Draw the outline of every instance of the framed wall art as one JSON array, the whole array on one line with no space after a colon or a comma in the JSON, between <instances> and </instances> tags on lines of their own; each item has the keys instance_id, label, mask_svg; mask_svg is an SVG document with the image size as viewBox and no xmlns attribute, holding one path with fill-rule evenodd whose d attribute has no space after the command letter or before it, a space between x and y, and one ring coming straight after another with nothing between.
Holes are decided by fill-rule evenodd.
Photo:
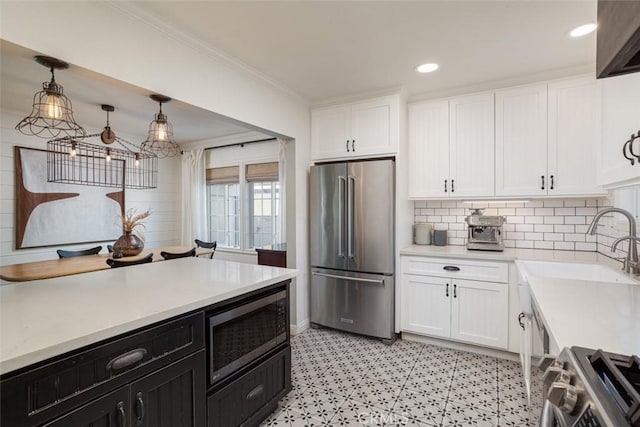
<instances>
[{"instance_id":1,"label":"framed wall art","mask_svg":"<svg viewBox=\"0 0 640 427\"><path fill-rule=\"evenodd\" d=\"M120 217L124 212L125 193L124 188L124 177L118 182L123 185L116 188L47 182L47 151L37 149L15 146L16 236L16 249L116 240L122 233ZM110 162L122 162L114 159Z\"/></svg>"}]
</instances>

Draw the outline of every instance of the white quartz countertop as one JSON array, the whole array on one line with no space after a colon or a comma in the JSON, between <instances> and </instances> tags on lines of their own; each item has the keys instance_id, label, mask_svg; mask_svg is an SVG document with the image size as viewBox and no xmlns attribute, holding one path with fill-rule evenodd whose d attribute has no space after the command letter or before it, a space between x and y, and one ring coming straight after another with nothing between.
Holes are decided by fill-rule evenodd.
<instances>
[{"instance_id":1,"label":"white quartz countertop","mask_svg":"<svg viewBox=\"0 0 640 427\"><path fill-rule=\"evenodd\" d=\"M640 284L628 284L534 277L529 277L529 283L533 300L539 311L551 340L555 342L561 350L564 347L579 346L627 355L640 355Z\"/></svg>"},{"instance_id":2,"label":"white quartz countertop","mask_svg":"<svg viewBox=\"0 0 640 427\"><path fill-rule=\"evenodd\" d=\"M505 261L509 262L517 259L530 260L594 262L610 264L614 260L604 255L594 252L569 251L559 250L527 249L523 249L505 248L504 252L487 251L469 250L464 246L456 246L412 245L400 250L400 255L415 256L440 257L466 259L501 261Z\"/></svg>"},{"instance_id":3,"label":"white quartz countertop","mask_svg":"<svg viewBox=\"0 0 640 427\"><path fill-rule=\"evenodd\" d=\"M0 375L102 340L210 305L295 277L297 270L199 258L185 258L62 277L0 286Z\"/></svg>"}]
</instances>

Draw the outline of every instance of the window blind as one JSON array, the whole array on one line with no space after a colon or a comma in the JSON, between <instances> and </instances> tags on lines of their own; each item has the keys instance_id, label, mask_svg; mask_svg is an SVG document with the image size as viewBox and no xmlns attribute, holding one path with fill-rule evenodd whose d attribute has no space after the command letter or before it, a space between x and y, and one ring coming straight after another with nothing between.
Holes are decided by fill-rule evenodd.
<instances>
[{"instance_id":1,"label":"window blind","mask_svg":"<svg viewBox=\"0 0 640 427\"><path fill-rule=\"evenodd\" d=\"M239 166L231 166L229 167L210 168L206 170L206 178L207 184L218 184L239 183Z\"/></svg>"},{"instance_id":2,"label":"window blind","mask_svg":"<svg viewBox=\"0 0 640 427\"><path fill-rule=\"evenodd\" d=\"M246 172L245 177L247 182L277 181L279 180L279 162L271 162L267 163L252 164L246 165Z\"/></svg>"}]
</instances>

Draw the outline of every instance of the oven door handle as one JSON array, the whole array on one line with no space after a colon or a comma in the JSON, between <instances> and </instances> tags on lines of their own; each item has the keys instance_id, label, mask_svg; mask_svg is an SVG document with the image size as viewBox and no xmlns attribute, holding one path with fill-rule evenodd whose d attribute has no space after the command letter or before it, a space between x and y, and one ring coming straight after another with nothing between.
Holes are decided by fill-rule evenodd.
<instances>
[{"instance_id":1,"label":"oven door handle","mask_svg":"<svg viewBox=\"0 0 640 427\"><path fill-rule=\"evenodd\" d=\"M317 272L312 272L312 275L317 276L340 279L350 281L362 282L371 283L377 283L382 284L384 283L384 279L372 279L352 277L329 274Z\"/></svg>"},{"instance_id":2,"label":"oven door handle","mask_svg":"<svg viewBox=\"0 0 640 427\"><path fill-rule=\"evenodd\" d=\"M284 300L286 297L286 291L281 291L257 300L247 304L244 304L238 307L227 310L210 317L209 322L210 327L214 327L218 325L256 310L260 308L274 303L280 300Z\"/></svg>"}]
</instances>

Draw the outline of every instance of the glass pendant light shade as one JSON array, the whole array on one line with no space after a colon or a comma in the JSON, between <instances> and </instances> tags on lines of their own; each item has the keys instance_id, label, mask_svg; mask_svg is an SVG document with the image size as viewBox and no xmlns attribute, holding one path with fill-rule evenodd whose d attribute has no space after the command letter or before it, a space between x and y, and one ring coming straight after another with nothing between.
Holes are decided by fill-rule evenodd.
<instances>
[{"instance_id":1,"label":"glass pendant light shade","mask_svg":"<svg viewBox=\"0 0 640 427\"><path fill-rule=\"evenodd\" d=\"M32 112L19 123L15 129L26 135L35 136L48 139L67 136L72 138L86 135L86 131L74 120L71 101L64 95L63 87L55 81L54 69L68 69L68 64L57 59L44 56L36 56L34 60L50 69L52 77L50 82L43 82L43 89L34 95Z\"/></svg>"},{"instance_id":2,"label":"glass pendant light shade","mask_svg":"<svg viewBox=\"0 0 640 427\"><path fill-rule=\"evenodd\" d=\"M160 158L167 157L173 157L181 154L181 147L175 142L172 124L167 120L167 116L162 111L162 104L172 99L161 95L150 95L152 99L160 104L160 112L156 114L154 119L149 126L147 139L141 145L141 150L154 153Z\"/></svg>"}]
</instances>

